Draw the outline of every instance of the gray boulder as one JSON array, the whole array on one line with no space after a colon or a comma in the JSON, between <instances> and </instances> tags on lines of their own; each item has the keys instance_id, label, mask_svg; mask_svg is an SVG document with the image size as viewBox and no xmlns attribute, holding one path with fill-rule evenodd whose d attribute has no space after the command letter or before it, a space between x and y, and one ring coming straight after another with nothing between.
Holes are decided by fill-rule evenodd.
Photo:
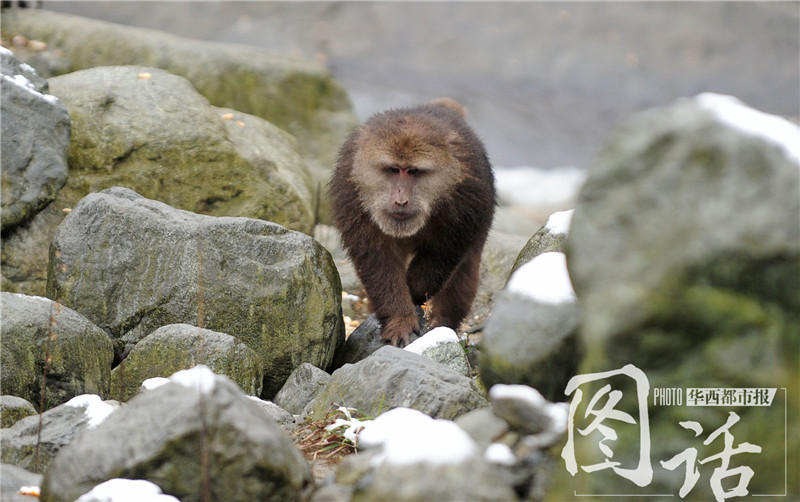
<instances>
[{"instance_id":1,"label":"gray boulder","mask_svg":"<svg viewBox=\"0 0 800 502\"><path fill-rule=\"evenodd\" d=\"M231 502L304 500L308 495L311 479L309 467L282 429L272 420L230 380L223 376L215 376L206 368L201 366L172 376L169 383L137 396L95 428L87 430L61 451L48 468L42 486L41 501L46 502L71 502L96 485L111 478L147 479L184 502L207 500L208 490Z\"/></svg>"},{"instance_id":2,"label":"gray boulder","mask_svg":"<svg viewBox=\"0 0 800 502\"><path fill-rule=\"evenodd\" d=\"M166 377L182 369L187 369L199 364L207 365L213 372L228 376L247 394L261 395L263 372L260 356L243 342L230 335L185 324L173 324L159 328L136 344L128 355L111 373L111 397L125 402L135 395L144 380L155 377Z\"/></svg>"},{"instance_id":3,"label":"gray boulder","mask_svg":"<svg viewBox=\"0 0 800 502\"><path fill-rule=\"evenodd\" d=\"M524 237L492 230L489 234L481 256L480 271L480 278L478 290L470 312L470 323L477 328L484 327L490 315L498 294L503 290L509 276L509 272L514 264L514 260L526 242Z\"/></svg>"},{"instance_id":4,"label":"gray boulder","mask_svg":"<svg viewBox=\"0 0 800 502\"><path fill-rule=\"evenodd\" d=\"M315 200L320 197L320 216L327 214L325 186L340 146L358 123L345 92L322 66L297 59L269 53L261 48L186 39L162 32L110 23L42 10L14 9L3 12L3 33L21 34L30 38L46 42L51 50L62 54L70 71L110 65L142 65L156 67L186 78L213 105L233 109L263 118L294 135L298 140L303 154L309 162L314 181ZM35 66L43 60L31 58L30 63Z\"/></svg>"},{"instance_id":5,"label":"gray boulder","mask_svg":"<svg viewBox=\"0 0 800 502\"><path fill-rule=\"evenodd\" d=\"M424 356L449 368L458 373L468 377L471 376L471 368L465 352L464 347L456 334L452 329L444 327L438 327L429 331L403 349Z\"/></svg>"},{"instance_id":6,"label":"gray boulder","mask_svg":"<svg viewBox=\"0 0 800 502\"><path fill-rule=\"evenodd\" d=\"M0 499L4 502L31 502L32 499L30 495L25 495L20 493L20 488L25 487L38 487L41 483L42 475L33 473L10 464L2 464L0 467L0 472L2 472L2 476L0 476Z\"/></svg>"},{"instance_id":7,"label":"gray boulder","mask_svg":"<svg viewBox=\"0 0 800 502\"><path fill-rule=\"evenodd\" d=\"M293 415L286 410L271 401L262 400L254 396L247 396L260 407L262 411L285 430L290 431L294 429L296 425L296 421Z\"/></svg>"},{"instance_id":8,"label":"gray boulder","mask_svg":"<svg viewBox=\"0 0 800 502\"><path fill-rule=\"evenodd\" d=\"M474 410L459 417L454 421L481 447L484 448L501 436L505 434L509 429L508 423L496 415L491 407L486 407Z\"/></svg>"},{"instance_id":9,"label":"gray boulder","mask_svg":"<svg viewBox=\"0 0 800 502\"><path fill-rule=\"evenodd\" d=\"M264 371L263 397L273 397L294 369L305 361L326 369L344 338L339 280L328 252L307 236L269 222L243 218L215 218L182 211L143 197L128 189L114 188L84 197L59 227L52 245L47 295L81 312L113 336L119 356L161 325L180 323L199 324L208 329L225 332L246 343L261 359Z\"/></svg>"},{"instance_id":10,"label":"gray boulder","mask_svg":"<svg viewBox=\"0 0 800 502\"><path fill-rule=\"evenodd\" d=\"M562 211L551 214L546 223L531 237L520 251L507 277L510 278L513 273L523 265L542 253L549 252L564 252L564 248L570 225L574 209Z\"/></svg>"},{"instance_id":11,"label":"gray boulder","mask_svg":"<svg viewBox=\"0 0 800 502\"><path fill-rule=\"evenodd\" d=\"M395 347L385 346L358 363L345 365L333 373L329 382L315 399L311 410L315 419L324 418L334 403L354 408L367 416L374 416L383 411L398 407L410 407L433 417L452 419L473 409L486 406L487 402L472 380L425 357Z\"/></svg>"},{"instance_id":12,"label":"gray boulder","mask_svg":"<svg viewBox=\"0 0 800 502\"><path fill-rule=\"evenodd\" d=\"M92 68L51 79L49 88L68 107L72 122L72 138L68 152L70 178L50 205L3 241L3 263L5 276L21 292L44 295L48 247L57 226L64 217L62 210L72 207L88 193L114 186L126 186L149 198L160 200L176 207L214 216L243 216L269 220L299 231L311 232L314 220L309 170L298 152L298 144L292 136L260 118L227 109L213 107L186 79L155 68L129 66Z\"/></svg>"},{"instance_id":13,"label":"gray boulder","mask_svg":"<svg viewBox=\"0 0 800 502\"><path fill-rule=\"evenodd\" d=\"M519 269L512 277L507 288L497 299L492 315L485 329L479 352L479 372L482 380L487 387L500 383L528 385L540 391L547 399L555 401L563 399L564 388L567 382L576 372L581 354L577 339L577 330L580 324L580 310L570 286L563 253L550 252L538 256Z\"/></svg>"},{"instance_id":14,"label":"gray boulder","mask_svg":"<svg viewBox=\"0 0 800 502\"><path fill-rule=\"evenodd\" d=\"M343 499L353 502L387 501L400 502L425 502L433 500L445 502L515 502L519 500L513 489L513 477L509 471L487 461L478 455L467 461L455 465L419 463L404 465L381 464L371 469L367 469L368 455L358 455L347 459L337 469L336 478L346 480L356 478L350 499Z\"/></svg>"},{"instance_id":15,"label":"gray boulder","mask_svg":"<svg viewBox=\"0 0 800 502\"><path fill-rule=\"evenodd\" d=\"M45 409L58 405L77 395L91 393L108 396L113 355L112 343L107 334L76 311L45 298L2 292L0 296L2 313L0 371L4 393L22 397L38 406L42 405L41 386L46 360L50 359L46 372Z\"/></svg>"},{"instance_id":16,"label":"gray boulder","mask_svg":"<svg viewBox=\"0 0 800 502\"><path fill-rule=\"evenodd\" d=\"M49 82L51 91L67 105L72 121L72 139L69 150L70 178L68 184L73 203L89 192L113 186L126 186L149 198L153 198L182 209L219 216L246 216L273 221L293 229L310 232L313 220L309 173L296 150L297 144L294 138L262 119L229 109L215 108L184 78L157 68L142 66L111 66L93 68L51 78Z\"/></svg>"},{"instance_id":17,"label":"gray boulder","mask_svg":"<svg viewBox=\"0 0 800 502\"><path fill-rule=\"evenodd\" d=\"M83 430L95 427L120 405L115 401L102 401L98 395L82 395L49 410L40 415L30 416L19 421L9 428L2 430L1 440L2 448L2 462L9 463L34 472L44 472L57 453L74 439Z\"/></svg>"},{"instance_id":18,"label":"gray boulder","mask_svg":"<svg viewBox=\"0 0 800 502\"><path fill-rule=\"evenodd\" d=\"M753 110L732 98L706 94L634 116L606 144L580 193L567 245L570 273L585 311L580 341L588 349L579 373L615 370L632 363L646 374L651 388L779 388L772 406L735 408L741 420L731 431L738 439L764 448L756 459L748 458L756 472L748 487L749 493L775 493L775 487L784 487L784 451L800 448L800 432L795 428L783 429L785 406L792 412L792 396L787 405L780 387L792 388L800 379L800 280L800 128L788 121ZM667 459L704 438L727 421L730 407L661 406L649 421L653 459ZM637 457L635 431L620 432L614 458L626 465ZM657 469L649 490L655 493L677 492L676 473ZM677 426L680 420L699 420L705 433L695 439ZM630 413L636 410L636 394L630 391L615 407ZM699 483L687 499L710 500L712 496L707 484ZM623 485L607 480L602 489L617 490ZM788 492L800 490L800 483L789 478ZM593 477L585 487L587 492L597 486ZM591 392L605 380L584 390Z\"/></svg>"},{"instance_id":19,"label":"gray boulder","mask_svg":"<svg viewBox=\"0 0 800 502\"><path fill-rule=\"evenodd\" d=\"M0 428L6 428L10 427L23 418L37 414L35 407L28 401L20 397L8 395L2 395L0 398Z\"/></svg>"},{"instance_id":20,"label":"gray boulder","mask_svg":"<svg viewBox=\"0 0 800 502\"><path fill-rule=\"evenodd\" d=\"M332 479L338 490L328 489L326 494L341 496L340 500L363 501L383 500L404 501L515 501L512 476L509 471L486 460L469 436L457 425L450 421L439 419L435 420L413 409L395 408L382 414L366 424L358 437L361 454L346 458L338 467Z\"/></svg>"},{"instance_id":21,"label":"gray boulder","mask_svg":"<svg viewBox=\"0 0 800 502\"><path fill-rule=\"evenodd\" d=\"M295 415L303 415L306 407L325 386L330 381L330 375L324 371L308 363L304 363L297 367L292 373L274 399L275 404Z\"/></svg>"},{"instance_id":22,"label":"gray boulder","mask_svg":"<svg viewBox=\"0 0 800 502\"><path fill-rule=\"evenodd\" d=\"M30 219L53 199L67 180L67 149L70 139L70 118L66 108L56 97L49 95L47 82L39 77L29 65L20 65L12 53L4 48L0 48L0 85L1 91L0 110L3 118L0 145L3 157L2 196L2 209L0 223L4 232Z\"/></svg>"}]
</instances>

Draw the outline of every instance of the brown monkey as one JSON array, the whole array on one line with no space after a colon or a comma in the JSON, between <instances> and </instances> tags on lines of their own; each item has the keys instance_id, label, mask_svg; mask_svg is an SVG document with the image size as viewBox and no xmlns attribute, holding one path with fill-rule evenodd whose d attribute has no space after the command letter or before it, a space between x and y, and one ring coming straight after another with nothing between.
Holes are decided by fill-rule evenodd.
<instances>
[{"instance_id":1,"label":"brown monkey","mask_svg":"<svg viewBox=\"0 0 800 502\"><path fill-rule=\"evenodd\" d=\"M371 306L382 326L382 337L394 345L407 344L411 334L420 332L414 306L432 299L431 325L456 328L468 313L477 290L480 257L493 217L495 202L494 179L483 145L464 120L465 110L452 99L444 98L422 106L379 113L358 128L341 148L335 171L329 185L335 222L342 234L343 243L366 290Z\"/></svg>"}]
</instances>

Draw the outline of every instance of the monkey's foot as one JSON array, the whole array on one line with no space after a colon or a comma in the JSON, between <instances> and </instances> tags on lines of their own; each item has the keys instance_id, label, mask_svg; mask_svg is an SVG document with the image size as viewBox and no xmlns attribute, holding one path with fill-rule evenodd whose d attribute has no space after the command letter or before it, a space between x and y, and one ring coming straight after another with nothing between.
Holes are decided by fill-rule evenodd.
<instances>
[{"instance_id":1,"label":"monkey's foot","mask_svg":"<svg viewBox=\"0 0 800 502\"><path fill-rule=\"evenodd\" d=\"M397 347L404 347L410 343L412 333L418 335L419 331L419 325L415 314L413 317L396 318L392 318L387 321L381 332L382 338Z\"/></svg>"}]
</instances>

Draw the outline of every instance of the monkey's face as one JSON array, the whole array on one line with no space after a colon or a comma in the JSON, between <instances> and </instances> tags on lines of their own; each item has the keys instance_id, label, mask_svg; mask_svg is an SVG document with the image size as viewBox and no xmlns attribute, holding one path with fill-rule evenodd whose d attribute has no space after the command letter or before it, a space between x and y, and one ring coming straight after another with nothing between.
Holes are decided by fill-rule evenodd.
<instances>
[{"instance_id":1,"label":"monkey's face","mask_svg":"<svg viewBox=\"0 0 800 502\"><path fill-rule=\"evenodd\" d=\"M460 165L442 143L438 145L409 136L394 135L389 142L373 137L366 139L356 155L352 177L359 193L362 206L385 234L398 238L411 237L424 227L435 205L448 197L450 188L460 179Z\"/></svg>"}]
</instances>

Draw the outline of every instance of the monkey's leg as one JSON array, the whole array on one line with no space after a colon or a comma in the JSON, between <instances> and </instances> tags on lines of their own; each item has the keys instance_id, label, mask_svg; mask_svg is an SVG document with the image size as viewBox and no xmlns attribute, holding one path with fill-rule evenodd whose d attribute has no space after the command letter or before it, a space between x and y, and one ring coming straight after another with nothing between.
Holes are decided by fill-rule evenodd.
<instances>
[{"instance_id":1,"label":"monkey's leg","mask_svg":"<svg viewBox=\"0 0 800 502\"><path fill-rule=\"evenodd\" d=\"M418 253L411 262L406 273L406 280L414 305L421 305L439 293L448 278L463 258L463 253L456 249L431 249Z\"/></svg>"},{"instance_id":2,"label":"monkey's leg","mask_svg":"<svg viewBox=\"0 0 800 502\"><path fill-rule=\"evenodd\" d=\"M479 281L479 270L481 251L481 247L474 248L467 253L444 284L440 291L432 299L432 316L431 327L445 326L456 330L467 315L477 292Z\"/></svg>"}]
</instances>

